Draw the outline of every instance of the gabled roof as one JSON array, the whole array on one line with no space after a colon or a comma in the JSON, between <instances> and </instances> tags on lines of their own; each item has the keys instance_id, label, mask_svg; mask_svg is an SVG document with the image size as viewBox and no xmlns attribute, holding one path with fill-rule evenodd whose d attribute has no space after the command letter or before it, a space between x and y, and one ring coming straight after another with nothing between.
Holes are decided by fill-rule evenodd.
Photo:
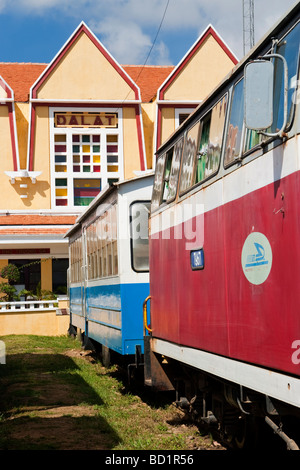
<instances>
[{"instance_id":1,"label":"gabled roof","mask_svg":"<svg viewBox=\"0 0 300 470\"><path fill-rule=\"evenodd\" d=\"M10 86L14 92L16 102L28 102L30 89L32 86L38 79L48 66L48 64L36 63L0 63L0 74ZM171 66L154 66L132 65L124 65L123 67L126 72L138 86L141 92L141 98L142 102L149 102L155 97L159 87L169 75L175 67Z\"/></svg>"},{"instance_id":2,"label":"gabled roof","mask_svg":"<svg viewBox=\"0 0 300 470\"><path fill-rule=\"evenodd\" d=\"M212 36L227 55L235 66L238 62L237 58L213 27L212 25L208 25L207 27L192 46L179 63L173 70L159 89L158 94L158 99L163 101L165 92L171 85L174 80L181 72L186 66L192 58L197 50L201 47L209 36Z\"/></svg>"},{"instance_id":3,"label":"gabled roof","mask_svg":"<svg viewBox=\"0 0 300 470\"><path fill-rule=\"evenodd\" d=\"M77 28L54 58L31 88L31 97L36 99L41 88L48 79L50 77L54 76L57 69L67 56L73 53L75 44L77 45L81 38L85 37L89 39L89 44L94 46L99 53L98 57L104 58L110 65L120 79L123 80L132 91L136 100L140 100L140 91L136 84L113 57L100 41L93 33L84 22L81 22ZM90 59L90 53L95 50L92 48L88 53L86 50L82 59L86 64ZM99 83L98 77L91 75L91 78L94 82ZM80 87L81 89L84 85L83 83ZM74 78L78 75L75 73Z\"/></svg>"}]
</instances>

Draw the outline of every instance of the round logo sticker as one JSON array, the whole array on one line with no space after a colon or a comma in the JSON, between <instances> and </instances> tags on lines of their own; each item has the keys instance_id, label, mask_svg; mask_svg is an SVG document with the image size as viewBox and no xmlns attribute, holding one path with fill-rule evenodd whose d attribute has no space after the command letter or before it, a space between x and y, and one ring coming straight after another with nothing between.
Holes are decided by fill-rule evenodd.
<instances>
[{"instance_id":1,"label":"round logo sticker","mask_svg":"<svg viewBox=\"0 0 300 470\"><path fill-rule=\"evenodd\" d=\"M242 268L245 275L249 282L256 285L262 284L268 278L272 265L272 250L269 241L264 234L257 232L253 232L248 235L243 246L241 258Z\"/></svg>"}]
</instances>

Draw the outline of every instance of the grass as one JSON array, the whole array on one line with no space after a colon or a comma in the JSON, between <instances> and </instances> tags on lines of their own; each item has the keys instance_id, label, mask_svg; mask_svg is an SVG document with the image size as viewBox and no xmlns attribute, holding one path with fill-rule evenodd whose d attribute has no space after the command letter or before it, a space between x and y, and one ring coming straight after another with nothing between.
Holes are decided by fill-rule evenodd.
<instances>
[{"instance_id":1,"label":"grass","mask_svg":"<svg viewBox=\"0 0 300 470\"><path fill-rule=\"evenodd\" d=\"M129 390L117 367L105 368L100 361L83 351L79 342L69 337L7 336L1 338L6 348L6 365L0 364L0 450L44 449L61 450L181 450L210 447L212 443L208 436L201 436L197 428L185 422L180 412L169 403L157 402L141 388L137 390Z\"/></svg>"}]
</instances>

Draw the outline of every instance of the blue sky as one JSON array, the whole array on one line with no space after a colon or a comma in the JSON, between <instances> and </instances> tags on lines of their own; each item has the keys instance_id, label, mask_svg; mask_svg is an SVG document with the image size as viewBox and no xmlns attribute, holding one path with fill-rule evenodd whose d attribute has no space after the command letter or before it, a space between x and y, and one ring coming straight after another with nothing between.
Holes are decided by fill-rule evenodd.
<instances>
[{"instance_id":1,"label":"blue sky","mask_svg":"<svg viewBox=\"0 0 300 470\"><path fill-rule=\"evenodd\" d=\"M209 24L212 24L222 38L239 60L243 55L243 0L33 0L0 0L0 62L30 62L49 63L68 39L80 23L83 20L120 64L175 65L177 65L182 58ZM254 0L255 10L255 41L259 40L270 27L296 2L292 0Z\"/></svg>"}]
</instances>

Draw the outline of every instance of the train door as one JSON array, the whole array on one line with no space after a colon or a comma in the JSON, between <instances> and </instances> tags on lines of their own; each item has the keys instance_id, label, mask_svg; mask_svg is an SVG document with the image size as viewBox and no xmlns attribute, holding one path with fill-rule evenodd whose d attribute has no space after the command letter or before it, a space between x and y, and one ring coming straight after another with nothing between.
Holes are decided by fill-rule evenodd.
<instances>
[{"instance_id":1,"label":"train door","mask_svg":"<svg viewBox=\"0 0 300 470\"><path fill-rule=\"evenodd\" d=\"M81 290L82 314L85 320L85 324L86 326L87 318L87 280L88 282L87 275L88 271L87 256L87 244L86 227L83 227L82 232L82 256L81 277Z\"/></svg>"}]
</instances>

